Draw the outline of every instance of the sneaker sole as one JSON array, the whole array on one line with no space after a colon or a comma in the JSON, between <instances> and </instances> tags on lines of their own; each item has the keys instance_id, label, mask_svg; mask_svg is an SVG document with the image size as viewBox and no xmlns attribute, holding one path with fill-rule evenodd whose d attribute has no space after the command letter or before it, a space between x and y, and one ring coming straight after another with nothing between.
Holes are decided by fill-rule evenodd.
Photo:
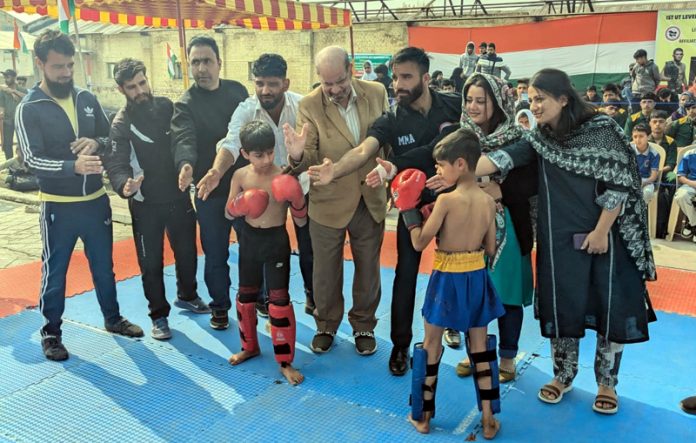
<instances>
[{"instance_id":1,"label":"sneaker sole","mask_svg":"<svg viewBox=\"0 0 696 443\"><path fill-rule=\"evenodd\" d=\"M210 327L215 330L224 330L228 329L229 325L229 323L224 325L222 325L210 323Z\"/></svg>"},{"instance_id":2,"label":"sneaker sole","mask_svg":"<svg viewBox=\"0 0 696 443\"><path fill-rule=\"evenodd\" d=\"M151 334L151 336L153 339L161 341L170 339L172 338L172 334L170 333L171 334L156 336L155 334Z\"/></svg>"},{"instance_id":3,"label":"sneaker sole","mask_svg":"<svg viewBox=\"0 0 696 443\"><path fill-rule=\"evenodd\" d=\"M310 345L310 348L314 353L321 354L329 352L331 348L331 345L328 349L324 349L317 347L312 346L314 345Z\"/></svg>"},{"instance_id":4,"label":"sneaker sole","mask_svg":"<svg viewBox=\"0 0 696 443\"><path fill-rule=\"evenodd\" d=\"M377 344L376 344L374 348L372 350L362 351L358 350L357 347L355 348L357 353L362 356L366 356L374 354L376 352L378 347Z\"/></svg>"}]
</instances>

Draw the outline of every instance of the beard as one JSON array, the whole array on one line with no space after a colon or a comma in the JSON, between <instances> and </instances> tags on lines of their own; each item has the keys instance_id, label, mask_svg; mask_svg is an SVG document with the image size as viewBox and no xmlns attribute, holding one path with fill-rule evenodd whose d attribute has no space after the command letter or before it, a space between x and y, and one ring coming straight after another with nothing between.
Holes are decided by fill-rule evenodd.
<instances>
[{"instance_id":1,"label":"beard","mask_svg":"<svg viewBox=\"0 0 696 443\"><path fill-rule=\"evenodd\" d=\"M280 96L272 96L272 99L273 100L267 101L269 100L264 100L264 98L271 98L271 97L259 97L259 102L262 108L266 110L267 111L269 111L273 109L281 102L284 97L283 95L278 95Z\"/></svg>"},{"instance_id":2,"label":"beard","mask_svg":"<svg viewBox=\"0 0 696 443\"><path fill-rule=\"evenodd\" d=\"M44 81L47 87L53 96L60 99L67 98L71 93L74 87L74 83L72 78L67 83L55 82L52 81L46 77L44 77Z\"/></svg>"},{"instance_id":3,"label":"beard","mask_svg":"<svg viewBox=\"0 0 696 443\"><path fill-rule=\"evenodd\" d=\"M133 99L127 97L127 102L128 106L140 109L141 110L146 110L152 107L153 97L152 93L143 93Z\"/></svg>"},{"instance_id":4,"label":"beard","mask_svg":"<svg viewBox=\"0 0 696 443\"><path fill-rule=\"evenodd\" d=\"M405 106L409 106L421 97L424 91L422 83L419 83L417 86L410 90L400 89L397 90L396 93L397 100L399 105ZM408 93L405 95L399 95L404 92Z\"/></svg>"}]
</instances>

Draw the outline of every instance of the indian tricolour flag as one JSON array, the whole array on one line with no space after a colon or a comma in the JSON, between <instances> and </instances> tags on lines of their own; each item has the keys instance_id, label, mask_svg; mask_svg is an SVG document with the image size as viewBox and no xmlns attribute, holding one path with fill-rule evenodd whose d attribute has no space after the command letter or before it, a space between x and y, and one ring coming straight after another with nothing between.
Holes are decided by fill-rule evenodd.
<instances>
[{"instance_id":1,"label":"indian tricolour flag","mask_svg":"<svg viewBox=\"0 0 696 443\"><path fill-rule=\"evenodd\" d=\"M170 46L168 42L166 45L167 66L167 70L170 77L173 80L176 76L176 68L177 58Z\"/></svg>"},{"instance_id":2,"label":"indian tricolour flag","mask_svg":"<svg viewBox=\"0 0 696 443\"><path fill-rule=\"evenodd\" d=\"M657 23L657 12L639 12L635 13L604 14L558 19L549 19L539 22L502 26L465 28L419 27L409 27L409 45L423 48L432 56L431 71L441 70L447 78L454 68L458 66L460 55L465 51L467 42L474 41L477 53L480 42L494 42L499 55L512 71L511 79L529 78L541 68L558 68L569 74L576 88L583 89L591 83L600 87L607 83L618 82L628 74L628 65L633 62L633 54L638 49L645 49L651 59L655 57L655 35Z\"/></svg>"},{"instance_id":3,"label":"indian tricolour flag","mask_svg":"<svg viewBox=\"0 0 696 443\"><path fill-rule=\"evenodd\" d=\"M69 23L71 18L75 12L75 7L74 0L57 0L58 8L59 22L60 28L63 33L68 34L69 32Z\"/></svg>"}]
</instances>

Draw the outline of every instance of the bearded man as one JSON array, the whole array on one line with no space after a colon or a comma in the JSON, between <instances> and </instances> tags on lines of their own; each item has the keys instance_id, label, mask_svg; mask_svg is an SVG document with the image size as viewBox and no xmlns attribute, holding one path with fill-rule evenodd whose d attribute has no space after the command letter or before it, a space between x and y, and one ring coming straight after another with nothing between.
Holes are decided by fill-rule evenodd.
<instances>
[{"instance_id":1,"label":"bearded man","mask_svg":"<svg viewBox=\"0 0 696 443\"><path fill-rule=\"evenodd\" d=\"M321 165L309 168L310 178L318 185L327 184L359 169L378 153L382 146L392 146L387 161L377 157L378 166L366 175L367 186L381 186L384 180L393 178L397 172L409 168L420 169L429 178L436 175L435 164L432 155L435 144L453 130L458 129L461 112L461 99L459 95L440 93L428 89L430 58L421 48L407 47L397 52L391 60L397 106L375 121L363 142L348 152L335 164L327 158ZM409 232L400 216L397 227L397 251L398 255L391 307L391 338L393 345L388 367L393 375L402 375L406 373L411 339L416 283L421 254L413 248ZM447 185L440 182L433 182L433 189L426 188L421 195L420 207L435 201L436 194L446 189Z\"/></svg>"},{"instance_id":2,"label":"bearded man","mask_svg":"<svg viewBox=\"0 0 696 443\"><path fill-rule=\"evenodd\" d=\"M30 90L16 109L16 124L19 144L26 164L39 180L41 206L40 221L43 247L42 260L42 275L39 307L44 320L41 330L41 342L44 355L47 359L57 361L65 360L70 356L62 341L61 323L65 304L66 273L78 237L83 241L97 297L104 319L105 329L110 332L131 337L143 336L143 330L121 316L117 300L112 258L113 236L110 204L102 180L102 155L108 148L109 123L97 99L88 91L75 87L73 83L75 47L68 36L57 31L47 30L34 43L35 64L42 73L42 81Z\"/></svg>"},{"instance_id":3,"label":"bearded man","mask_svg":"<svg viewBox=\"0 0 696 443\"><path fill-rule=\"evenodd\" d=\"M182 192L178 186L178 175L171 150L171 135L170 124L174 108L172 101L165 97L153 97L143 62L126 57L114 66L113 76L127 103L115 116L110 131L111 153L107 158L106 167L113 189L122 197L127 199L132 220L133 237L140 267L145 297L148 301L149 315L152 321L152 338L160 340L171 339L171 331L168 324L170 306L165 296L163 268L163 251L165 230L175 257L177 293L174 306L197 313L210 313L208 305L197 296L197 283L196 218L188 192Z\"/></svg>"}]
</instances>

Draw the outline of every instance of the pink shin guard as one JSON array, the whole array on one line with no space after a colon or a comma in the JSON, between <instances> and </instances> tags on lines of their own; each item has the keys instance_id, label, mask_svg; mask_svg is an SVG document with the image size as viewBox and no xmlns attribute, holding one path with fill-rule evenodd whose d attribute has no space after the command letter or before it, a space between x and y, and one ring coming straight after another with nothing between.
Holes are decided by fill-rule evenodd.
<instances>
[{"instance_id":1,"label":"pink shin guard","mask_svg":"<svg viewBox=\"0 0 696 443\"><path fill-rule=\"evenodd\" d=\"M287 305L283 306L276 305L271 303L269 306L269 314L271 325L271 335L276 361L283 366L292 363L295 351L296 327L294 312L292 304L288 303Z\"/></svg>"},{"instance_id":2,"label":"pink shin guard","mask_svg":"<svg viewBox=\"0 0 696 443\"><path fill-rule=\"evenodd\" d=\"M236 306L241 345L243 351L253 352L259 349L257 333L257 317L255 303L241 303L237 297Z\"/></svg>"}]
</instances>

